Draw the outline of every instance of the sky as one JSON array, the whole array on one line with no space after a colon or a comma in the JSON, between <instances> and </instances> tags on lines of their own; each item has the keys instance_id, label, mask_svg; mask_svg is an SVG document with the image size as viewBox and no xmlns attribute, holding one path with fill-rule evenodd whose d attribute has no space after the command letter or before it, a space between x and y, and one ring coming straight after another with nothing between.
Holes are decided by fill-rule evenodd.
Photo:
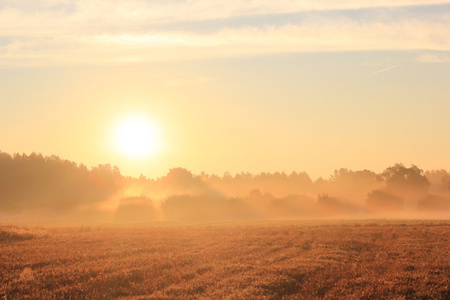
<instances>
[{"instance_id":1,"label":"sky","mask_svg":"<svg viewBox=\"0 0 450 300\"><path fill-rule=\"evenodd\" d=\"M322 0L236 1L198 0L172 1L25 0L19 1L0 0L0 150L11 154L36 152L45 155L58 155L62 158L92 166L107 163L118 166L124 175L157 178L167 173L170 168L183 167L197 174L203 172L216 174L246 172L305 171L313 177L328 177L335 169L346 168L353 170L368 169L379 172L396 163L414 164L425 170L449 169L450 133L450 2L434 0L367 0L328 1ZM156 133L152 152L139 157L122 153L117 145L118 123L134 118L145 118Z\"/></svg>"}]
</instances>

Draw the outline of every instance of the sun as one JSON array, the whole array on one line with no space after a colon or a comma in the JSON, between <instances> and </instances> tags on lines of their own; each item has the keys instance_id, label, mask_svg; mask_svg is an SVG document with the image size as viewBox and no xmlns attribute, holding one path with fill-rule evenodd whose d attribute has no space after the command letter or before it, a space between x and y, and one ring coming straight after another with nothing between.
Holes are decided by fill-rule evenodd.
<instances>
[{"instance_id":1,"label":"sun","mask_svg":"<svg viewBox=\"0 0 450 300\"><path fill-rule=\"evenodd\" d=\"M151 155L156 153L159 147L159 139L157 127L147 118L143 116L128 116L120 121L117 126L115 132L115 139L116 149L122 154L130 158L140 158Z\"/></svg>"}]
</instances>

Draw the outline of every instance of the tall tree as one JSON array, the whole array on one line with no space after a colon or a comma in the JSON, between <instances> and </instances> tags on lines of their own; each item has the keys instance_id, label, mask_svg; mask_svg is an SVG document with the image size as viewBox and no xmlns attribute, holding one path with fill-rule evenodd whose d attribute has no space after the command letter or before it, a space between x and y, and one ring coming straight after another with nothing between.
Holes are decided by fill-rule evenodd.
<instances>
[{"instance_id":1,"label":"tall tree","mask_svg":"<svg viewBox=\"0 0 450 300\"><path fill-rule=\"evenodd\" d=\"M386 180L386 189L390 192L397 195L404 197L411 200L414 200L424 196L427 192L430 186L430 182L428 180L424 175L423 171L416 166L412 165L408 168L401 164L396 164L393 166L388 168L382 173L382 177Z\"/></svg>"}]
</instances>

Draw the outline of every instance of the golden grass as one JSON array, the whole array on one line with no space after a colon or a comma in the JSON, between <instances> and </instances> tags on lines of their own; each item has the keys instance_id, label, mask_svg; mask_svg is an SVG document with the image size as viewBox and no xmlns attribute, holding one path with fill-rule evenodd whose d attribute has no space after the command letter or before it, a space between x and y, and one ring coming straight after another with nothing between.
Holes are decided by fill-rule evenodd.
<instances>
[{"instance_id":1,"label":"golden grass","mask_svg":"<svg viewBox=\"0 0 450 300\"><path fill-rule=\"evenodd\" d=\"M1 225L0 232L15 232L17 237L0 240L0 298L11 299L264 299L312 299L317 298L340 299L450 299L450 221L372 221L310 222L272 222L197 224L162 224L142 225L27 228Z\"/></svg>"}]
</instances>

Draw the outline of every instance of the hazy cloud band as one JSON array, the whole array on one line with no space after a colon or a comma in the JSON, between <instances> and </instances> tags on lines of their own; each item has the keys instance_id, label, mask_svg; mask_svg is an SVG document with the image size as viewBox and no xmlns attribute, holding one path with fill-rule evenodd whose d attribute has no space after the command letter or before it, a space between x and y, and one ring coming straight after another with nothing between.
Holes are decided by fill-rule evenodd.
<instances>
[{"instance_id":1,"label":"hazy cloud band","mask_svg":"<svg viewBox=\"0 0 450 300\"><path fill-rule=\"evenodd\" d=\"M47 1L18 2L7 1L0 4L0 66L4 67L91 63L115 63L137 61L183 60L199 58L250 55L272 53L386 50L412 50L416 49L450 51L450 39L447 34L450 23L450 3L445 1L426 1L414 0L394 1L288 1L247 1L176 1L172 2L148 1L107 2L99 1ZM392 7L426 5L426 13L401 14ZM280 14L275 18L260 19L258 24L249 24L232 18L243 16L269 15ZM202 31L202 20L227 20L210 33ZM342 10L370 9L374 10L369 19L354 13L337 13ZM283 21L283 14L306 12L300 16ZM190 21L193 25L171 29L169 24L177 24ZM435 8L430 4L443 4L449 11ZM324 10L337 12L317 13ZM157 23L166 25L154 27Z\"/></svg>"}]
</instances>

